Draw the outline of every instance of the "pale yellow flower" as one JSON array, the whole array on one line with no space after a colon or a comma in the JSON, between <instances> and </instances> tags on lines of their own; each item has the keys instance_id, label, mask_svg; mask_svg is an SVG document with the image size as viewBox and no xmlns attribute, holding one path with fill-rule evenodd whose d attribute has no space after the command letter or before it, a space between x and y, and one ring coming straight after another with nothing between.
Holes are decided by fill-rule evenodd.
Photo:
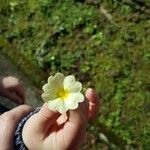
<instances>
[{"instance_id":1,"label":"pale yellow flower","mask_svg":"<svg viewBox=\"0 0 150 150\"><path fill-rule=\"evenodd\" d=\"M75 109L78 107L78 103L84 101L84 97L80 92L82 88L82 84L80 82L76 81L74 76L72 75L70 75L66 77L61 73L58 73L54 76L50 76L48 79L48 83L45 84L42 89L43 89L44 93L42 95L42 99L49 104L48 105L48 106L50 110L59 111L57 112L63 113L70 109Z\"/></svg>"}]
</instances>

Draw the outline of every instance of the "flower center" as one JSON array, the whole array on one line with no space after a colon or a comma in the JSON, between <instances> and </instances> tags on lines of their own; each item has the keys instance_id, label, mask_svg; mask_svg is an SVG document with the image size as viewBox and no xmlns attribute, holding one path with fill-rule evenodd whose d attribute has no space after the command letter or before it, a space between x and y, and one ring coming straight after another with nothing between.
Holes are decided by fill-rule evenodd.
<instances>
[{"instance_id":1,"label":"flower center","mask_svg":"<svg viewBox=\"0 0 150 150\"><path fill-rule=\"evenodd\" d=\"M58 90L57 95L58 97L64 100L68 97L68 93L69 94L67 90L65 90L62 88Z\"/></svg>"}]
</instances>

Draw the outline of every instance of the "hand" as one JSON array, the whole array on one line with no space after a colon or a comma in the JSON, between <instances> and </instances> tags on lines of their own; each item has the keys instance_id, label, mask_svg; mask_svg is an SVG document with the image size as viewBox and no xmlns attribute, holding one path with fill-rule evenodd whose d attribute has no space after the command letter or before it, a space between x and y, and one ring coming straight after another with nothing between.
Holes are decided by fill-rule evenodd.
<instances>
[{"instance_id":1,"label":"hand","mask_svg":"<svg viewBox=\"0 0 150 150\"><path fill-rule=\"evenodd\" d=\"M1 95L10 99L19 104L23 104L25 100L25 95L23 87L16 78L10 76L8 77L3 78L1 82L0 83L0 95Z\"/></svg>"},{"instance_id":2,"label":"hand","mask_svg":"<svg viewBox=\"0 0 150 150\"><path fill-rule=\"evenodd\" d=\"M26 105L22 105L20 106L15 108L10 111L7 112L1 115L0 116L0 150L14 150L14 136L17 125L20 119L22 118L31 111L32 111L31 107L30 107Z\"/></svg>"},{"instance_id":3,"label":"hand","mask_svg":"<svg viewBox=\"0 0 150 150\"><path fill-rule=\"evenodd\" d=\"M84 102L80 103L79 107L75 110L69 110L67 114L67 118L65 114L60 115L58 112L56 112L49 110L46 103L44 104L39 112L31 117L29 119L25 124L22 135L23 136L23 140L28 149L33 150L50 150L48 149L55 150L73 150L78 149L80 145L84 142L86 129L86 126L88 119L92 119L95 115L98 109L98 98L95 93L92 89L88 89L85 94L87 99Z\"/></svg>"}]
</instances>

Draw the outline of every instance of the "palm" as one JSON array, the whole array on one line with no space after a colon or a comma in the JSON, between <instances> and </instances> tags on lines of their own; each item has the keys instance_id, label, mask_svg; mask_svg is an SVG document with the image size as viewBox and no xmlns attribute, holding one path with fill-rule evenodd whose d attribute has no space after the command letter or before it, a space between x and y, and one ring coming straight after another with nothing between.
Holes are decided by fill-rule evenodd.
<instances>
[{"instance_id":1,"label":"palm","mask_svg":"<svg viewBox=\"0 0 150 150\"><path fill-rule=\"evenodd\" d=\"M52 130L51 128L50 133L48 137L46 137L44 142L47 147L46 149L57 149L55 150L59 149L63 150L64 149L76 149L79 144L80 143L76 140L82 141L83 137L84 139L85 129L85 125L78 124L78 125L73 124L73 123L68 122L66 123L60 127L61 126L57 127L52 127Z\"/></svg>"},{"instance_id":2,"label":"palm","mask_svg":"<svg viewBox=\"0 0 150 150\"><path fill-rule=\"evenodd\" d=\"M52 115L48 114L51 113L48 109L46 105L42 107L42 110L38 113L32 116L27 122L24 127L23 132L24 137L28 137L23 139L27 147L32 150L37 149L41 150L40 149L44 150L53 149L57 150L61 149L61 150L70 148L73 149L80 144L79 139L83 139L85 132L85 128L87 117L85 112L86 110L86 106L83 102L78 109L71 111L69 111L67 115L68 117L66 121L65 115L61 115L56 113L56 115ZM46 113L46 116L43 117L43 116L43 112L44 112L44 116ZM41 115L43 118L40 121ZM39 122L38 124L37 126L37 122Z\"/></svg>"},{"instance_id":3,"label":"palm","mask_svg":"<svg viewBox=\"0 0 150 150\"><path fill-rule=\"evenodd\" d=\"M23 129L23 140L28 149L33 150L46 150L53 149L51 150L77 149L83 141L85 133L86 125L88 119L89 109L87 101L83 101L85 102L80 103L80 105L76 110L72 110L68 111L66 120L65 115L61 115L57 112L50 111L48 108L46 102L43 106L39 113L36 114L31 117L26 123ZM95 102L93 101L94 104L97 100L96 99Z\"/></svg>"},{"instance_id":4,"label":"palm","mask_svg":"<svg viewBox=\"0 0 150 150\"><path fill-rule=\"evenodd\" d=\"M59 124L57 120L56 124L53 124L50 128L48 136L45 140L45 145L47 145L47 146L55 142L53 150L54 149L68 149L66 148L74 149L72 148L76 149L80 144L79 141L82 143L84 139L85 133L85 128L87 119L86 115L84 111L86 110L85 107L87 105L83 105L83 104L75 111L70 111L68 115L69 117L66 122L66 118L62 116L60 117L59 122Z\"/></svg>"}]
</instances>

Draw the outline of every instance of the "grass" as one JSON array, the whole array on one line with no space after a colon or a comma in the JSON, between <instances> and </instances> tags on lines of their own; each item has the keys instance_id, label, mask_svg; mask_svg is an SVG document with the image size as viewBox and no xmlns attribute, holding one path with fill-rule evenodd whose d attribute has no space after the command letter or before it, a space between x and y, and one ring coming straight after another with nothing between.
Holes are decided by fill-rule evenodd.
<instances>
[{"instance_id":1,"label":"grass","mask_svg":"<svg viewBox=\"0 0 150 150\"><path fill-rule=\"evenodd\" d=\"M149 109L150 103L150 75L150 44L149 32L150 34L149 5L148 0L140 1L135 1L99 0L91 1L87 0L83 1L63 0L58 1L50 0L21 0L11 0L1 6L0 13L1 22L0 23L0 50L5 54L29 76L40 89L50 72L55 73L59 71L65 74L74 74L84 85L84 90L89 86L94 87L102 98L102 105L99 117L92 123L88 126L88 141L82 149L96 149L100 148L104 149L107 147L111 149L141 149L148 150L150 142L149 134L150 126L150 113ZM108 138L107 142L102 138L102 134Z\"/></svg>"}]
</instances>

